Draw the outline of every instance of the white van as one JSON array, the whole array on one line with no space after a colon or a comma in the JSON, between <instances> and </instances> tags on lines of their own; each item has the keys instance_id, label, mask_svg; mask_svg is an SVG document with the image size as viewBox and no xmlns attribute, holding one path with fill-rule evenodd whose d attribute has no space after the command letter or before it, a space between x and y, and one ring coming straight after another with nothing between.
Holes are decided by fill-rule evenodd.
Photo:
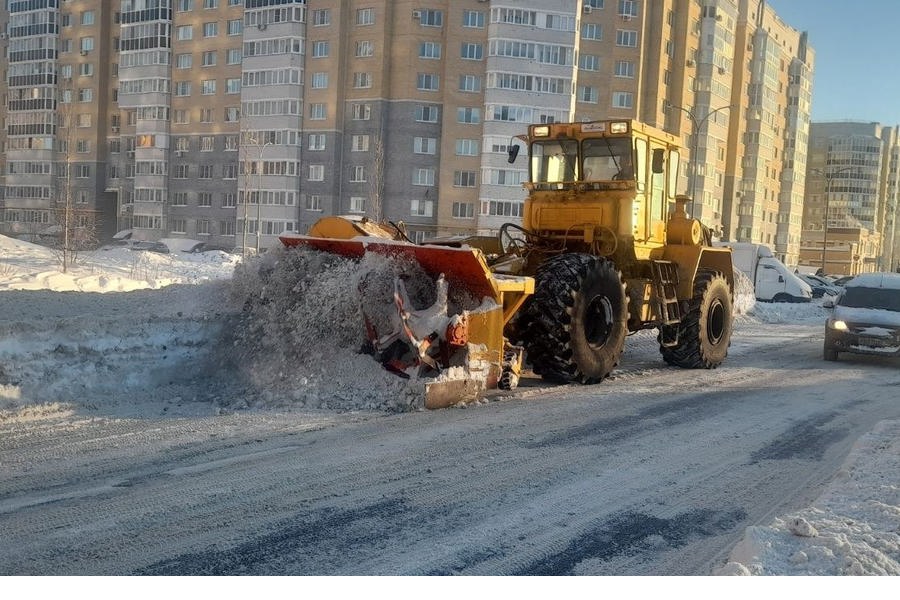
<instances>
[{"instance_id":1,"label":"white van","mask_svg":"<svg viewBox=\"0 0 900 600\"><path fill-rule=\"evenodd\" d=\"M774 256L770 248L764 245L744 242L714 242L715 246L731 248L734 266L745 274L754 285L756 299L760 301L775 302L809 302L812 298L812 288L788 269L783 263Z\"/></svg>"}]
</instances>

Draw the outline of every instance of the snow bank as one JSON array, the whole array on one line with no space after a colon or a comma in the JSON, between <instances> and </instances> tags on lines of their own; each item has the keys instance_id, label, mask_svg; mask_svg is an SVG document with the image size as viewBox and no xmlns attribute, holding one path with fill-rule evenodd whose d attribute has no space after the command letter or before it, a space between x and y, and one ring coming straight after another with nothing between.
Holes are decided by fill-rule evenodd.
<instances>
[{"instance_id":1,"label":"snow bank","mask_svg":"<svg viewBox=\"0 0 900 600\"><path fill-rule=\"evenodd\" d=\"M774 520L771 525L747 528L744 539L733 549L729 562L717 574L732 575L900 575L900 481L896 478L900 469L900 421L884 421L857 442L837 476L811 507Z\"/></svg>"}]
</instances>

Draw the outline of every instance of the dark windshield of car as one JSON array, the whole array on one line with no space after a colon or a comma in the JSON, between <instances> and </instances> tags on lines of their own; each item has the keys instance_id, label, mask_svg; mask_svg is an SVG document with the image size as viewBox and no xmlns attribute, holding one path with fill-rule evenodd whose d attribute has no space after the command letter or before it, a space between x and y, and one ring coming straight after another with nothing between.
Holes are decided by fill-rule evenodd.
<instances>
[{"instance_id":1,"label":"dark windshield of car","mask_svg":"<svg viewBox=\"0 0 900 600\"><path fill-rule=\"evenodd\" d=\"M900 312L900 289L882 288L870 288L854 286L846 288L838 303L841 306L856 308L867 308L880 309Z\"/></svg>"}]
</instances>

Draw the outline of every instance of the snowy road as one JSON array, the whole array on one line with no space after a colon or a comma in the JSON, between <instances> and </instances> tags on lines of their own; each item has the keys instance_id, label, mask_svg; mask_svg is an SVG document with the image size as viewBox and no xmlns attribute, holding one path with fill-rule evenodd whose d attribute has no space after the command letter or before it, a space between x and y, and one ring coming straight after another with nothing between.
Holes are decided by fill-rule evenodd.
<instances>
[{"instance_id":1,"label":"snowy road","mask_svg":"<svg viewBox=\"0 0 900 600\"><path fill-rule=\"evenodd\" d=\"M43 407L25 419L0 420L0 575L31 574L470 574L706 575L722 565L746 527L809 504L834 475L855 440L880 420L900 418L895 392L900 381L898 363L870 357L852 357L834 364L822 361L821 324L776 325L740 322L729 359L718 371L668 369L661 361L652 335L631 336L620 371L598 387L548 387L529 379L515 392L471 408L409 413L253 410L185 413L184 409L127 417L116 411ZM197 379L195 392L211 380Z\"/></svg>"}]
</instances>

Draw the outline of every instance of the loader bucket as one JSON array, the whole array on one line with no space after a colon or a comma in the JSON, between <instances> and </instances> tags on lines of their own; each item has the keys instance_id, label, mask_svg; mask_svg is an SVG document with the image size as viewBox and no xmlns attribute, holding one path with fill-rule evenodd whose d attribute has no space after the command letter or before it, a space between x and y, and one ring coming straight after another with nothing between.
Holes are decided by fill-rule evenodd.
<instances>
[{"instance_id":1,"label":"loader bucket","mask_svg":"<svg viewBox=\"0 0 900 600\"><path fill-rule=\"evenodd\" d=\"M426 376L424 407L440 408L478 399L487 390L497 387L504 368L504 355L508 345L503 334L505 326L528 296L534 293L534 282L532 278L500 275L492 273L481 251L475 248L422 245L367 236L339 239L286 234L279 238L285 247L306 247L356 260L369 253L414 260L436 283L439 301L433 306L419 309L412 308L402 283L395 284L394 301L396 308L392 325L379 331L371 323L366 309L371 309L371 301L361 297L360 302L368 338L377 359L386 369L407 377L413 366ZM446 289L464 292L478 303L477 307L457 315L447 314ZM398 343L402 344L402 352L398 350ZM439 304L443 291L443 305Z\"/></svg>"}]
</instances>

